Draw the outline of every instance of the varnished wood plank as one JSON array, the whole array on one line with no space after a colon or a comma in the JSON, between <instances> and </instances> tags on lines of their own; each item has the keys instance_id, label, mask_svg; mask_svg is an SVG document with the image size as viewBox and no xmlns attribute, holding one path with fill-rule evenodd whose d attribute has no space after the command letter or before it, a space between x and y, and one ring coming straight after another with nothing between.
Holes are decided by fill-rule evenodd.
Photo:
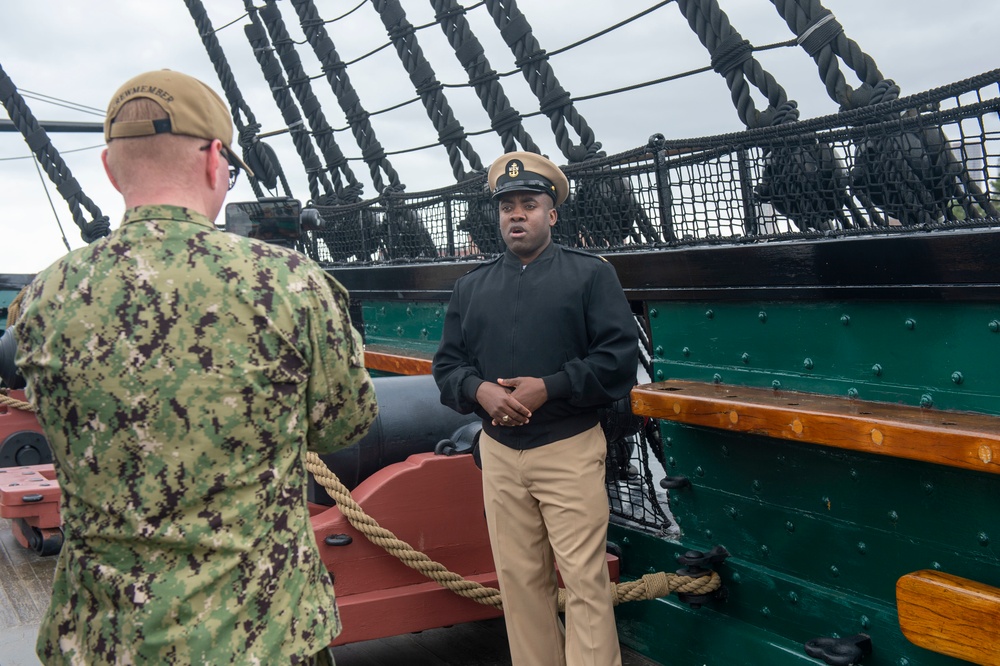
<instances>
[{"instance_id":1,"label":"varnished wood plank","mask_svg":"<svg viewBox=\"0 0 1000 666\"><path fill-rule=\"evenodd\" d=\"M896 591L899 620L903 634L915 645L943 654L986 666L1000 666L1000 589L938 571L924 570L901 577L897 582Z\"/></svg>"},{"instance_id":2,"label":"varnished wood plank","mask_svg":"<svg viewBox=\"0 0 1000 666\"><path fill-rule=\"evenodd\" d=\"M379 346L367 346L365 350L365 366L370 370L375 370L400 375L422 375L431 373L431 359L414 351L391 349Z\"/></svg>"},{"instance_id":3,"label":"varnished wood plank","mask_svg":"<svg viewBox=\"0 0 1000 666\"><path fill-rule=\"evenodd\" d=\"M980 414L939 410L813 394L746 387L737 387L686 381L667 381L635 387L631 395L633 412L638 415L727 430L767 436L1000 474L1000 417Z\"/></svg>"}]
</instances>

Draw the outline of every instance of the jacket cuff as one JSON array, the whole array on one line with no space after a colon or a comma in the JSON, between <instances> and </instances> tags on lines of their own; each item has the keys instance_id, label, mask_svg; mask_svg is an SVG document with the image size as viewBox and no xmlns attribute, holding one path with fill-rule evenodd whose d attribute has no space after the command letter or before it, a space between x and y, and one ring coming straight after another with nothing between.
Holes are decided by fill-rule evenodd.
<instances>
[{"instance_id":1,"label":"jacket cuff","mask_svg":"<svg viewBox=\"0 0 1000 666\"><path fill-rule=\"evenodd\" d=\"M478 376L470 375L462 382L462 395L473 405L479 405L476 396L479 386L485 381Z\"/></svg>"},{"instance_id":2,"label":"jacket cuff","mask_svg":"<svg viewBox=\"0 0 1000 666\"><path fill-rule=\"evenodd\" d=\"M547 399L568 399L571 395L571 385L569 375L564 371L559 372L542 378L547 392Z\"/></svg>"}]
</instances>

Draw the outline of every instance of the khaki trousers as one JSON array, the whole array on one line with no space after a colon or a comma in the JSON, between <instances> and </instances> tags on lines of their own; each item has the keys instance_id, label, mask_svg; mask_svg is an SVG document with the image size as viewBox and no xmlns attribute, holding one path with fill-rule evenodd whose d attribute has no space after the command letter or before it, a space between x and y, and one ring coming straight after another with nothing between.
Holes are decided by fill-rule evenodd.
<instances>
[{"instance_id":1,"label":"khaki trousers","mask_svg":"<svg viewBox=\"0 0 1000 666\"><path fill-rule=\"evenodd\" d=\"M513 666L620 666L621 660L606 561L606 545L609 510L605 485L606 440L599 425L579 435L533 449L519 451L504 446L482 432L480 443L484 482L484 500L493 556L496 564ZM556 563L566 588L565 631L558 617Z\"/></svg>"}]
</instances>

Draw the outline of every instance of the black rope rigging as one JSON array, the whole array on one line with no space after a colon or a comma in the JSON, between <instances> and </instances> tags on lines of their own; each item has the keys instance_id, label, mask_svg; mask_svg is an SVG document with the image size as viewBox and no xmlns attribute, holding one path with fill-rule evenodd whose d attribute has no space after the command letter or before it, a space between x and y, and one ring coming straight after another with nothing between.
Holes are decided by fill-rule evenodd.
<instances>
[{"instance_id":1,"label":"black rope rigging","mask_svg":"<svg viewBox=\"0 0 1000 666\"><path fill-rule=\"evenodd\" d=\"M866 139L857 146L856 162L850 176L855 195L863 202L875 222L885 224L873 206L877 206L905 226L932 224L940 220L958 221L961 209L961 219L968 219L982 214L995 217L997 212L991 201L974 182L962 163L948 147L948 139L939 128L927 128L917 132L908 132ZM884 77L871 57L864 53L856 42L848 38L832 13L817 0L771 0L779 13L796 35L800 44L817 63L828 93L844 110L893 101L899 97L900 89L893 81ZM837 62L837 56L853 70L863 84L856 89L851 89L847 84ZM903 110L900 117L911 117L920 113L919 108Z\"/></svg>"},{"instance_id":2,"label":"black rope rigging","mask_svg":"<svg viewBox=\"0 0 1000 666\"><path fill-rule=\"evenodd\" d=\"M633 16L551 53L542 50L514 0L483 0L519 68L504 74L493 70L465 15L479 4L464 7L455 0L431 0L435 21L420 27L410 24L399 0L371 0L418 96L371 113L364 109L346 73L351 62L342 62L311 0L293 0L303 31L322 65L322 75L306 75L273 0L256 9L244 0L251 25L245 29L308 173L314 202L326 204L321 235L338 261L403 260L405 244L414 258L433 258L433 243L424 226L432 223L402 198L403 187L387 156L444 146L456 181L481 180L483 166L468 140L471 135L496 132L505 150L540 150L524 128L523 119L545 114L560 150L571 165L586 162L565 205L556 232L568 242L594 248L676 240L669 209L654 221L637 198L636 182L604 158L600 145L573 103L713 70L725 79L739 117L749 130L792 124L799 118L797 105L754 57L755 51L800 45L820 64L828 90L841 101L842 109L889 105L900 91L844 33L834 17L816 1L772 0L795 31L796 39L765 47L754 47L733 28L715 0L663 0ZM804 233L886 224L882 212L906 225L929 224L995 214L995 207L954 155L946 136L938 128L921 126L908 132L865 133L849 152L805 131L754 156L739 148L738 186L742 189L743 231L749 236L760 236L759 217L774 209ZM574 99L554 77L550 60L674 1L710 54L711 66ZM376 139L369 118L420 100L439 135L437 143L387 152ZM415 31L438 23L468 76L468 83L440 83L416 40ZM492 209L482 192L473 188L459 208L457 230L467 232L479 250L488 253L499 249ZM446 87L472 87L490 118L490 128L468 133L454 116L442 91ZM347 164L352 160L365 160L383 206L379 212L362 207L341 219L336 206L360 201L361 188ZM320 112L309 82L325 75L349 123L346 128L331 128ZM520 71L539 102L539 110L523 114L512 107L498 79ZM350 129L363 156L346 158L332 137ZM836 63L837 56L853 68L863 83L854 91L847 87ZM333 179L332 188L313 151L310 136L315 136ZM921 115L925 110L911 108L878 116L883 120ZM766 109L758 111L751 96L751 84L768 100ZM336 234L355 237L355 243L331 245ZM666 175L677 162L665 156L662 171ZM277 52L285 73L280 71L272 50ZM569 137L571 128L580 137L577 144ZM358 11L359 5L335 20Z\"/></svg>"},{"instance_id":3,"label":"black rope rigging","mask_svg":"<svg viewBox=\"0 0 1000 666\"><path fill-rule=\"evenodd\" d=\"M706 66L663 77L600 92L569 98L572 103L587 101L677 80L711 71L711 66ZM385 155L399 155L434 148L440 145L436 142L407 148L385 151ZM390 112L420 100L419 96L411 99L367 114L369 118ZM786 47L793 47L798 44L794 39L789 41L756 47L752 47L754 52ZM497 131L492 127L465 133L469 136L486 135ZM521 120L543 115L542 110L521 114ZM468 83L461 84L441 84L445 87L453 87L458 88L469 87ZM287 128L273 132L265 133L262 137L288 132ZM517 73L521 70L512 70L511 72L498 74L499 78ZM332 129L335 133L349 130L350 127ZM360 161L365 157L348 157L348 161Z\"/></svg>"},{"instance_id":4,"label":"black rope rigging","mask_svg":"<svg viewBox=\"0 0 1000 666\"><path fill-rule=\"evenodd\" d=\"M346 157L346 161L365 161L372 172L372 180L379 192L384 187L378 167L389 177L389 186L395 189L403 188L386 157L437 148L441 143L436 142L388 151L376 140L369 119L422 100L419 96L370 112L363 108L347 74L350 64L370 54L349 62L341 60L322 25L332 22L319 18L310 0L293 0L308 41L312 46L348 120L348 126L332 128L333 133L352 131L362 152L362 157ZM490 108L501 109L505 94L496 79L518 74L520 69L499 73L490 73L488 61L483 60L484 71L480 72L478 63L469 83L440 83L443 88L475 88L482 101L483 85L496 90L496 94L490 93ZM498 112L499 123L491 116L491 127L475 131L465 131L466 136L486 135L495 132L499 133L505 150L516 150L516 144L510 147L504 133L511 126L516 131L523 127L522 120L544 114L541 110L520 114L510 108ZM464 30L454 31L448 24L454 14L465 24L462 15L485 3L481 2L464 8L442 0L432 0L432 3L448 5L442 13L439 9L436 23L440 22L454 48L466 56L477 51L466 42L455 42L456 35L464 35ZM590 100L664 83L709 71L712 67L704 67L610 90L569 98L570 103ZM560 54L629 23L675 0L665 0L644 11L578 41L549 53L549 55ZM781 43L752 47L754 52L798 45L795 39ZM539 152L537 146L525 131L523 149ZM291 131L287 128L262 134L261 138ZM479 43L471 33L469 38ZM310 81L321 76L310 76Z\"/></svg>"},{"instance_id":5,"label":"black rope rigging","mask_svg":"<svg viewBox=\"0 0 1000 666\"><path fill-rule=\"evenodd\" d=\"M800 143L778 146L764 155L764 167L759 181L753 188L752 193L756 200L770 205L794 222L800 230L829 230L867 224L848 192L848 176L845 167L830 146L806 136ZM725 78L738 114L748 128L775 126L796 121L799 115L796 102L788 99L784 90L753 56L754 48L732 26L716 0L677 0L679 7L693 30L711 54L711 68ZM769 105L763 112L758 112L750 95L748 82L766 96ZM757 221L752 215L743 221L748 234L757 234ZM845 205L852 214L853 222L844 213Z\"/></svg>"},{"instance_id":6,"label":"black rope rigging","mask_svg":"<svg viewBox=\"0 0 1000 666\"><path fill-rule=\"evenodd\" d=\"M343 14L332 19L322 21L322 24L328 24L336 22L343 19L357 11L366 4L367 4L367 0L361 0L357 5Z\"/></svg>"},{"instance_id":7,"label":"black rope rigging","mask_svg":"<svg viewBox=\"0 0 1000 666\"><path fill-rule=\"evenodd\" d=\"M771 0L781 16L796 35L799 43L816 62L829 96L845 110L870 103L874 89L884 78L873 59L864 52L857 43L848 38L832 13L817 0ZM863 84L859 89L853 90L848 86L838 64L838 56L854 71Z\"/></svg>"},{"instance_id":8,"label":"black rope rigging","mask_svg":"<svg viewBox=\"0 0 1000 666\"><path fill-rule=\"evenodd\" d=\"M795 120L799 116L795 102L789 102L783 89L753 56L753 47L731 26L727 15L720 8L716 0L676 0L679 8L693 30L710 54L712 69L724 77L730 89L732 100L740 118L748 129ZM757 112L749 91L748 81L766 96L769 106L766 112Z\"/></svg>"},{"instance_id":9,"label":"black rope rigging","mask_svg":"<svg viewBox=\"0 0 1000 666\"><path fill-rule=\"evenodd\" d=\"M519 149L539 153L540 149L534 142L522 124L520 114L511 105L499 81L498 73L492 69L481 44L473 33L465 16L466 10L454 0L430 0L435 12L435 16L455 53L456 57L469 76L469 85L474 87L484 109L490 118L491 126L499 135L505 152L512 152Z\"/></svg>"},{"instance_id":10,"label":"black rope rigging","mask_svg":"<svg viewBox=\"0 0 1000 666\"><path fill-rule=\"evenodd\" d=\"M295 104L279 63L274 57L265 29L251 0L245 0L245 4L251 23L244 26L245 34L271 91L274 100L290 133L293 144L305 169L311 200L319 203L336 200L337 195L331 182L316 153L310 136L298 108Z\"/></svg>"},{"instance_id":11,"label":"black rope rigging","mask_svg":"<svg viewBox=\"0 0 1000 666\"><path fill-rule=\"evenodd\" d=\"M274 0L267 0L259 13L269 33L271 41L289 79L290 86L306 116L310 130L326 161L326 168L333 177L333 181L339 200L348 203L360 200L364 188L358 181L333 137L332 130L313 91L309 80L302 66L299 56L292 43ZM346 186L341 184L341 174L346 182Z\"/></svg>"},{"instance_id":12,"label":"black rope rigging","mask_svg":"<svg viewBox=\"0 0 1000 666\"><path fill-rule=\"evenodd\" d=\"M60 220L50 193L40 166L37 159L31 158L37 172L51 210L56 220L59 230L61 239L68 252L71 248Z\"/></svg>"},{"instance_id":13,"label":"black rope rigging","mask_svg":"<svg viewBox=\"0 0 1000 666\"><path fill-rule=\"evenodd\" d=\"M462 160L463 155L474 172L485 168L468 139L464 129L455 117L430 64L424 56L415 36L413 27L406 18L406 14L398 0L372 0L406 71L419 96L438 135L439 141L446 148L456 182L468 178Z\"/></svg>"},{"instance_id":14,"label":"black rope rigging","mask_svg":"<svg viewBox=\"0 0 1000 666\"><path fill-rule=\"evenodd\" d=\"M263 196L261 184L272 190L276 188L279 178L286 196L291 196L290 187L273 150L267 145L259 140L260 125L242 95L236 83L224 51L216 38L216 33L201 0L184 0L187 6L222 86L231 111L244 159L254 172L255 178L249 179L256 198Z\"/></svg>"},{"instance_id":15,"label":"black rope rigging","mask_svg":"<svg viewBox=\"0 0 1000 666\"><path fill-rule=\"evenodd\" d=\"M328 34L312 0L291 0L298 15L300 23L308 41L317 57L347 121L362 154L362 158L368 165L371 177L377 192L382 192L386 185L382 177L384 171L390 187L402 189L398 174L392 166L369 120L370 115L364 108L348 74L347 67L340 58L334 43Z\"/></svg>"},{"instance_id":16,"label":"black rope rigging","mask_svg":"<svg viewBox=\"0 0 1000 666\"><path fill-rule=\"evenodd\" d=\"M469 77L469 85L473 86L491 121L491 129L499 135L504 152L511 152L520 149L537 153L541 151L523 125L521 115L510 103L499 81L499 75L492 69L481 44L473 33L465 16L466 10L454 0L430 0L437 19L457 58ZM494 253L502 250L502 241L498 233L498 217L496 207L484 191L476 200L470 202L466 216L458 225L458 229L469 234L481 252Z\"/></svg>"},{"instance_id":17,"label":"black rope rigging","mask_svg":"<svg viewBox=\"0 0 1000 666\"><path fill-rule=\"evenodd\" d=\"M52 105L99 117L103 120L106 110L93 107L87 106L52 96L27 90L22 88L18 91L26 99L31 99L48 103Z\"/></svg>"},{"instance_id":18,"label":"black rope rigging","mask_svg":"<svg viewBox=\"0 0 1000 666\"><path fill-rule=\"evenodd\" d=\"M548 56L551 57L564 53L612 32L641 18L677 0L663 0L656 4L617 23L565 46L548 52Z\"/></svg>"},{"instance_id":19,"label":"black rope rigging","mask_svg":"<svg viewBox=\"0 0 1000 666\"><path fill-rule=\"evenodd\" d=\"M571 163L584 161L599 156L601 146L586 121L573 106L571 97L560 85L548 61L548 55L539 45L525 16L517 8L515 0L485 0L488 10L503 39L515 56L515 63L521 70L532 91L539 100L540 110L549 117L552 130L561 152ZM580 139L580 145L574 144L566 127L566 121L573 127Z\"/></svg>"},{"instance_id":20,"label":"black rope rigging","mask_svg":"<svg viewBox=\"0 0 1000 666\"><path fill-rule=\"evenodd\" d=\"M53 145L47 133L41 128L12 81L0 66L0 101L6 109L12 121L22 135L38 162L69 206L74 221L81 231L81 237L87 244L110 234L110 225L108 217L103 215L94 202L82 192L81 187ZM91 215L91 220L87 221L82 208Z\"/></svg>"}]
</instances>

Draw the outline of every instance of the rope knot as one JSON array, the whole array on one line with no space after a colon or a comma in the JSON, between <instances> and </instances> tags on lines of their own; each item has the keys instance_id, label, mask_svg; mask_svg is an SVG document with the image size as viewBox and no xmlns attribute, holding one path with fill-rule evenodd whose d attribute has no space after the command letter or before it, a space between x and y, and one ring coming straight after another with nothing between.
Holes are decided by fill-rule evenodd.
<instances>
[{"instance_id":1,"label":"rope knot","mask_svg":"<svg viewBox=\"0 0 1000 666\"><path fill-rule=\"evenodd\" d=\"M733 33L718 44L711 55L711 68L721 75L725 76L732 70L739 67L752 57L753 48L749 41L742 39L738 33Z\"/></svg>"}]
</instances>

